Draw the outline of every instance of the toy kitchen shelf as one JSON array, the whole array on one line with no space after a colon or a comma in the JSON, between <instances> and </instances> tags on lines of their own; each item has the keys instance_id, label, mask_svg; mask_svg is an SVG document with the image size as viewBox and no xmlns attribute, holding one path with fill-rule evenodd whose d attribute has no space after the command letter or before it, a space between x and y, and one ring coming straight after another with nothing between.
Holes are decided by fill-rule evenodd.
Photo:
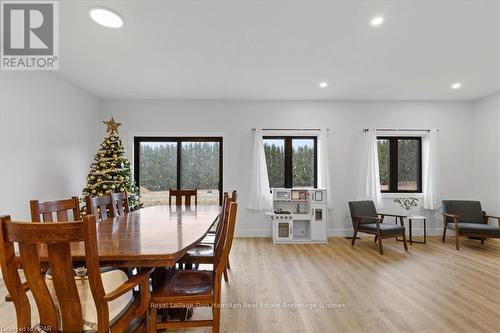
<instances>
[{"instance_id":1,"label":"toy kitchen shelf","mask_svg":"<svg viewBox=\"0 0 500 333\"><path fill-rule=\"evenodd\" d=\"M284 188L272 188L274 213L265 213L272 219L273 227L273 244L300 243L327 243L327 226L326 189L294 188L290 189Z\"/></svg>"}]
</instances>

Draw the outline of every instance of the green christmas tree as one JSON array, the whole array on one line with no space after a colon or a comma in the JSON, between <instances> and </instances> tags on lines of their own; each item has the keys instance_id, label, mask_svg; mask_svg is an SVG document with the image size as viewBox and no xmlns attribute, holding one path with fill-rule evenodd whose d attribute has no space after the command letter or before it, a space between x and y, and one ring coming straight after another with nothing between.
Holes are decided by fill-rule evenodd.
<instances>
[{"instance_id":1,"label":"green christmas tree","mask_svg":"<svg viewBox=\"0 0 500 333\"><path fill-rule=\"evenodd\" d=\"M83 190L82 216L86 215L85 196L102 196L106 194L127 191L129 202L129 206L131 211L139 209L143 206L140 200L139 191L135 183L131 170L130 163L125 156L125 150L119 137L118 132L118 128L121 124L116 122L113 117L108 121L103 121L107 126L107 131L108 135L101 144L95 156L94 161L91 165L91 169L87 178L87 183Z\"/></svg>"}]
</instances>

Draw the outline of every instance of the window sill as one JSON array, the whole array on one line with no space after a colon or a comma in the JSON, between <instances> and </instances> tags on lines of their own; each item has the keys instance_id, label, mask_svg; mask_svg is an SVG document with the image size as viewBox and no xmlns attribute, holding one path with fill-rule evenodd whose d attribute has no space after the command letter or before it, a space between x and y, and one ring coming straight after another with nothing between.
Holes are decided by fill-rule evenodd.
<instances>
[{"instance_id":1,"label":"window sill","mask_svg":"<svg viewBox=\"0 0 500 333\"><path fill-rule=\"evenodd\" d=\"M401 198L399 197L406 198L412 197L419 198L423 198L423 193L419 192L415 192L413 193L382 193L382 198L384 199L388 199Z\"/></svg>"}]
</instances>

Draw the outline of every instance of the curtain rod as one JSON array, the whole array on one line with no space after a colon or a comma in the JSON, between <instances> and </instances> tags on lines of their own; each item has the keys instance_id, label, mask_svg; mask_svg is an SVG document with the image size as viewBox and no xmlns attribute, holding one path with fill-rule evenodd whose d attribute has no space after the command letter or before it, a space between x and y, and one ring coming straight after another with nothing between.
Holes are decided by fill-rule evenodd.
<instances>
[{"instance_id":1,"label":"curtain rod","mask_svg":"<svg viewBox=\"0 0 500 333\"><path fill-rule=\"evenodd\" d=\"M421 131L430 132L430 129L407 129L389 128L377 128L374 130L379 131L400 131L404 132L405 131L409 132L416 131ZM362 131L366 133L367 132L370 130L368 128L364 128Z\"/></svg>"},{"instance_id":2,"label":"curtain rod","mask_svg":"<svg viewBox=\"0 0 500 333\"><path fill-rule=\"evenodd\" d=\"M317 131L322 130L319 128L262 128L263 131ZM330 129L326 127L326 131L330 131ZM253 131L257 130L255 129L257 128L252 128Z\"/></svg>"}]
</instances>

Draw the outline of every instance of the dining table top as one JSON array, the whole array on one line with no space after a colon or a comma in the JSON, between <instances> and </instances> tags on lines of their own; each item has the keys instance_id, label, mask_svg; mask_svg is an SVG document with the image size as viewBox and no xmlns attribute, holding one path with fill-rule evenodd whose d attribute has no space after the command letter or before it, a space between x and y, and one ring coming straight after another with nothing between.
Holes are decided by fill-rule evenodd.
<instances>
[{"instance_id":1,"label":"dining table top","mask_svg":"<svg viewBox=\"0 0 500 333\"><path fill-rule=\"evenodd\" d=\"M217 205L177 206L160 205L145 208L128 213L121 217L111 218L97 223L97 237L99 261L101 266L106 265L118 267L151 267L172 266L191 248L204 238L218 217L221 208ZM71 253L74 261L85 261L84 243L71 243ZM40 259L43 261L47 259L46 249L42 246L40 250Z\"/></svg>"}]
</instances>

